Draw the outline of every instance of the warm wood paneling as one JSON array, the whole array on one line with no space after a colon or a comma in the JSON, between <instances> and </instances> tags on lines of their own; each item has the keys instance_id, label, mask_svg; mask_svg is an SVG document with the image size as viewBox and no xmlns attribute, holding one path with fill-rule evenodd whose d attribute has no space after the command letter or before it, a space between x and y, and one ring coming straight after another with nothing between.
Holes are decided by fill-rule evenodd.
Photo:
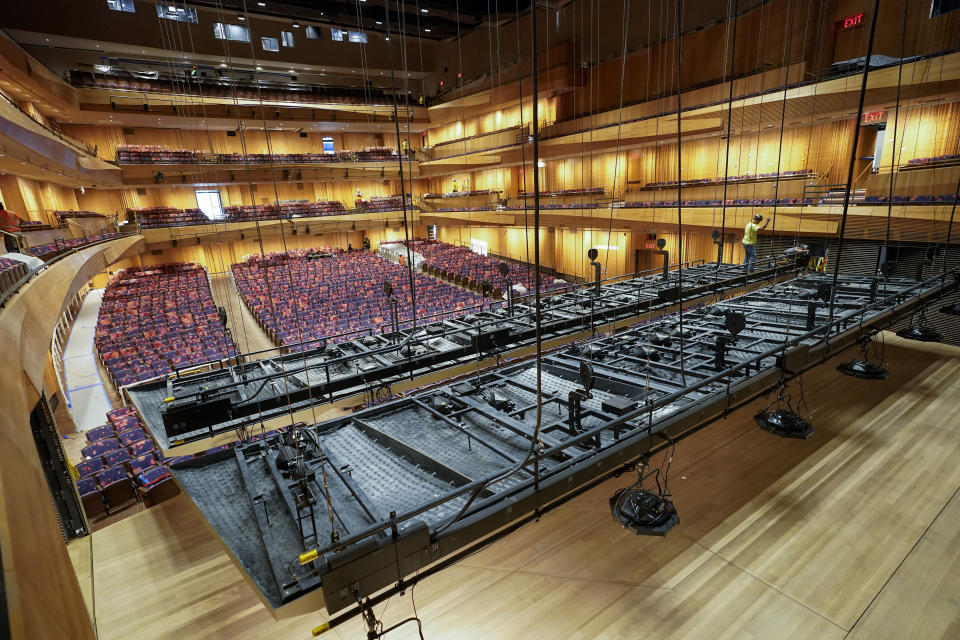
<instances>
[{"instance_id":1,"label":"warm wood paneling","mask_svg":"<svg viewBox=\"0 0 960 640\"><path fill-rule=\"evenodd\" d=\"M45 374L51 335L64 307L90 278L128 250L142 249L142 239L124 238L82 250L63 259L39 275L7 303L0 318L0 350L4 355L4 366L0 371L3 393L0 397L0 448L4 453L0 465L0 543L6 595L12 638L50 638L93 639L94 635L52 505L46 480L38 458L29 422L29 414L43 391L50 397L58 388L48 388Z\"/></svg>"}]
</instances>

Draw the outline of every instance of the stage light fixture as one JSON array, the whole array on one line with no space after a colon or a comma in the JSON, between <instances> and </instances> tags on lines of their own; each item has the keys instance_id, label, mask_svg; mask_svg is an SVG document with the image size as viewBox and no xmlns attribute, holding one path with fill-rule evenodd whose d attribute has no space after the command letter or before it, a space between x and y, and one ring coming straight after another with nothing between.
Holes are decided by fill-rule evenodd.
<instances>
[{"instance_id":1,"label":"stage light fixture","mask_svg":"<svg viewBox=\"0 0 960 640\"><path fill-rule=\"evenodd\" d=\"M638 466L638 481L627 488L618 490L609 500L612 515L614 520L623 527L632 531L637 535L664 536L679 523L679 517L675 506L667 494L659 489L656 493L642 488L643 474L647 463L645 461ZM659 469L653 472L658 474Z\"/></svg>"},{"instance_id":2,"label":"stage light fixture","mask_svg":"<svg viewBox=\"0 0 960 640\"><path fill-rule=\"evenodd\" d=\"M863 379L880 380L884 379L889 375L889 371L885 368L874 364L866 360L855 359L848 363L843 363L837 367L837 370L845 375L856 378Z\"/></svg>"},{"instance_id":3,"label":"stage light fixture","mask_svg":"<svg viewBox=\"0 0 960 640\"><path fill-rule=\"evenodd\" d=\"M779 436L789 438L805 439L813 434L814 430L810 422L789 410L781 409L774 409L761 412L755 415L754 419L761 428Z\"/></svg>"},{"instance_id":4,"label":"stage light fixture","mask_svg":"<svg viewBox=\"0 0 960 640\"><path fill-rule=\"evenodd\" d=\"M884 380L890 373L885 367L870 362L867 356L867 349L870 342L869 338L861 340L859 352L859 357L855 356L850 362L841 363L837 368L838 371L845 375L859 379Z\"/></svg>"},{"instance_id":5,"label":"stage light fixture","mask_svg":"<svg viewBox=\"0 0 960 640\"><path fill-rule=\"evenodd\" d=\"M918 321L915 325L912 320L910 326L899 330L895 333L900 337L910 340L924 342L942 342L942 334L927 325L925 314L926 314L926 307L920 310Z\"/></svg>"},{"instance_id":6,"label":"stage light fixture","mask_svg":"<svg viewBox=\"0 0 960 640\"><path fill-rule=\"evenodd\" d=\"M920 326L912 326L897 331L896 334L900 337L911 340L925 342L942 342L942 337L940 333L928 327Z\"/></svg>"},{"instance_id":7,"label":"stage light fixture","mask_svg":"<svg viewBox=\"0 0 960 640\"><path fill-rule=\"evenodd\" d=\"M940 312L949 315L956 316L960 316L960 302L954 302L954 303L946 305L940 308Z\"/></svg>"}]
</instances>

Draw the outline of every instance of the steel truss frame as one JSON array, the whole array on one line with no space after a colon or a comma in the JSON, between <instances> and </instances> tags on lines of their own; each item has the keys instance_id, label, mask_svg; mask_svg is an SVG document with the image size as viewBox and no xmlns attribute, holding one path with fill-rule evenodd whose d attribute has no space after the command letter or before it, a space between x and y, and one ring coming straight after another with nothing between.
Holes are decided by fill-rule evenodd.
<instances>
[{"instance_id":1,"label":"steel truss frame","mask_svg":"<svg viewBox=\"0 0 960 640\"><path fill-rule=\"evenodd\" d=\"M820 275L800 277L684 313L682 341L677 318L670 316L617 333L577 343L543 356L542 437L533 443L537 402L530 360L484 371L475 378L446 383L353 414L300 429L295 444L306 476L276 471L276 461L289 435L278 435L171 468L196 501L206 488L204 474L220 465L238 465L243 475L269 468L275 492L283 497L293 520L304 517L291 497L305 476L318 500L309 535L290 533L281 541L277 529L260 527L261 543L270 558L276 593L264 595L275 607L321 587L330 614L357 606L361 597L402 589L413 572L443 566L466 549L489 542L490 537L565 500L596 481L677 440L789 378L866 339L919 306L925 306L957 287L956 274L940 274L924 281L841 276L835 291L830 288L831 278ZM580 391L582 364L592 366L594 386L575 414L566 393ZM725 328L728 314L743 314L747 326L735 335ZM262 494L247 492L253 505Z\"/></svg>"}]
</instances>

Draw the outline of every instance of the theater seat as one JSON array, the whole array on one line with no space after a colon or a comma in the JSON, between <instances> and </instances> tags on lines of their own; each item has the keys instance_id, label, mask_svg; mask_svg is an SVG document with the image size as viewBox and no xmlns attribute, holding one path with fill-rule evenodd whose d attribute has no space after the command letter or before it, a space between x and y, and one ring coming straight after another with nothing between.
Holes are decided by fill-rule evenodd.
<instances>
[{"instance_id":1,"label":"theater seat","mask_svg":"<svg viewBox=\"0 0 960 640\"><path fill-rule=\"evenodd\" d=\"M124 466L116 466L97 475L97 480L101 487L101 491L108 513L112 513L126 506L137 498L134 488Z\"/></svg>"},{"instance_id":2,"label":"theater seat","mask_svg":"<svg viewBox=\"0 0 960 640\"><path fill-rule=\"evenodd\" d=\"M78 479L76 485L87 519L92 520L105 516L107 513L107 508L101 493L97 486L96 481L91 477Z\"/></svg>"}]
</instances>

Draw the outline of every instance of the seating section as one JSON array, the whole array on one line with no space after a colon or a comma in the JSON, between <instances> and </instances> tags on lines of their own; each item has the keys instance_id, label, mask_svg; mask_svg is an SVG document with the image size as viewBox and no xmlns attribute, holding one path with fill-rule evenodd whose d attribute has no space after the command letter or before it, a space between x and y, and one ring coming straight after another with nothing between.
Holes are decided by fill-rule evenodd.
<instances>
[{"instance_id":1,"label":"seating section","mask_svg":"<svg viewBox=\"0 0 960 640\"><path fill-rule=\"evenodd\" d=\"M811 169L799 169L765 173L747 173L742 175L728 176L718 176L714 178L691 179L679 181L673 180L667 181L651 182L644 184L642 188L647 189L666 188L679 186L698 186L736 182L749 182L770 181L788 179L799 179L813 176L815 172Z\"/></svg>"},{"instance_id":2,"label":"seating section","mask_svg":"<svg viewBox=\"0 0 960 640\"><path fill-rule=\"evenodd\" d=\"M221 79L210 81L203 79L184 84L180 79L176 82L169 78L150 80L115 74L104 75L81 71L71 70L69 74L71 84L77 87L98 88L114 90L173 94L198 95L213 97L284 102L357 104L390 104L387 94L382 90L373 88L319 87L300 87L296 89L242 84L223 84Z\"/></svg>"},{"instance_id":3,"label":"seating section","mask_svg":"<svg viewBox=\"0 0 960 640\"><path fill-rule=\"evenodd\" d=\"M357 199L355 202L357 209L362 212L372 212L395 211L400 210L404 207L401 195L391 195L389 196L372 196L369 200Z\"/></svg>"},{"instance_id":4,"label":"seating section","mask_svg":"<svg viewBox=\"0 0 960 640\"><path fill-rule=\"evenodd\" d=\"M296 217L316 217L342 215L348 212L341 201L319 201L313 202L299 201L290 203L282 203L278 205L249 205L224 207L224 213L228 221L233 222L279 219L290 219Z\"/></svg>"},{"instance_id":5,"label":"seating section","mask_svg":"<svg viewBox=\"0 0 960 640\"><path fill-rule=\"evenodd\" d=\"M428 193L422 194L421 198L428 200L433 199L441 199L462 197L485 196L490 196L499 194L499 191L491 189L482 189L484 190L462 191L458 191L439 193Z\"/></svg>"},{"instance_id":6,"label":"seating section","mask_svg":"<svg viewBox=\"0 0 960 640\"><path fill-rule=\"evenodd\" d=\"M478 254L465 247L434 241L416 240L411 242L413 250L425 257L421 268L426 272L448 280L466 279L466 285L471 281L478 283L486 280L493 288L505 288L505 279L499 272L499 265L501 261ZM532 265L522 266L512 262L507 262L510 268L509 277L513 283L522 285L529 291L533 290L535 282L535 271ZM541 274L541 291L549 291L563 288L567 284L555 283L553 276Z\"/></svg>"},{"instance_id":7,"label":"seating section","mask_svg":"<svg viewBox=\"0 0 960 640\"><path fill-rule=\"evenodd\" d=\"M199 155L192 151L182 150L169 150L161 145L123 145L116 148L116 160L118 164L191 164L199 161Z\"/></svg>"},{"instance_id":8,"label":"seating section","mask_svg":"<svg viewBox=\"0 0 960 640\"><path fill-rule=\"evenodd\" d=\"M13 259L0 257L0 295L13 288L15 284L29 272L29 267L24 263Z\"/></svg>"},{"instance_id":9,"label":"seating section","mask_svg":"<svg viewBox=\"0 0 960 640\"><path fill-rule=\"evenodd\" d=\"M341 162L385 162L398 159L396 150L390 147L369 147L356 150L343 150L332 153L321 153L265 154L213 153L204 151L170 150L160 145L123 145L116 148L116 163L121 164L208 164L259 165L322 164Z\"/></svg>"},{"instance_id":10,"label":"seating section","mask_svg":"<svg viewBox=\"0 0 960 640\"><path fill-rule=\"evenodd\" d=\"M960 154L947 154L931 157L921 157L912 159L908 161L906 166L900 168L904 170L926 168L932 168L942 166L952 166L960 164Z\"/></svg>"},{"instance_id":11,"label":"seating section","mask_svg":"<svg viewBox=\"0 0 960 640\"><path fill-rule=\"evenodd\" d=\"M390 330L391 314L389 302L383 291L383 283L390 280L397 302L399 319L402 326L410 325L411 311L408 268L374 254L363 251L346 252L334 249L302 250L251 257L248 261L232 266L233 275L243 300L265 330L277 344L299 350L297 343L325 338L333 342L354 338L371 331L377 333ZM436 320L466 313L483 302L481 296L419 273L415 277L418 319Z\"/></svg>"},{"instance_id":12,"label":"seating section","mask_svg":"<svg viewBox=\"0 0 960 640\"><path fill-rule=\"evenodd\" d=\"M575 188L559 190L545 191L540 191L540 196L549 198L558 197L586 196L595 195L602 195L606 192L604 187L590 187L588 188ZM517 196L521 198L527 197L532 199L534 192L525 192L521 191Z\"/></svg>"},{"instance_id":13,"label":"seating section","mask_svg":"<svg viewBox=\"0 0 960 640\"><path fill-rule=\"evenodd\" d=\"M140 209L127 209L127 218L132 219L134 215L139 219L141 228L154 228L208 224L212 221L199 209L189 209L183 210L172 207L160 206Z\"/></svg>"},{"instance_id":14,"label":"seating section","mask_svg":"<svg viewBox=\"0 0 960 640\"><path fill-rule=\"evenodd\" d=\"M219 319L205 270L197 264L174 263L152 267L131 268L118 273L107 286L100 309L95 336L95 347L114 384L120 387L150 378L172 373L175 367L182 368L213 360L238 356L238 350Z\"/></svg>"},{"instance_id":15,"label":"seating section","mask_svg":"<svg viewBox=\"0 0 960 640\"><path fill-rule=\"evenodd\" d=\"M120 237L119 233L112 231L108 233L101 233L83 238L60 238L55 241L44 244L39 244L26 250L29 255L45 260L53 257L71 249L76 249L91 244Z\"/></svg>"},{"instance_id":16,"label":"seating section","mask_svg":"<svg viewBox=\"0 0 960 640\"><path fill-rule=\"evenodd\" d=\"M61 224L68 218L74 219L93 218L107 218L102 214L97 212L87 211L61 211L59 210L54 212L55 216Z\"/></svg>"},{"instance_id":17,"label":"seating section","mask_svg":"<svg viewBox=\"0 0 960 640\"><path fill-rule=\"evenodd\" d=\"M163 455L145 428L135 407L125 407L107 412L107 424L83 432L89 444L81 451L82 459L74 465L78 475L77 486L88 519L95 519L100 516L115 512L139 500L150 506L160 501L161 493L164 498L179 494L179 489L170 474Z\"/></svg>"}]
</instances>

